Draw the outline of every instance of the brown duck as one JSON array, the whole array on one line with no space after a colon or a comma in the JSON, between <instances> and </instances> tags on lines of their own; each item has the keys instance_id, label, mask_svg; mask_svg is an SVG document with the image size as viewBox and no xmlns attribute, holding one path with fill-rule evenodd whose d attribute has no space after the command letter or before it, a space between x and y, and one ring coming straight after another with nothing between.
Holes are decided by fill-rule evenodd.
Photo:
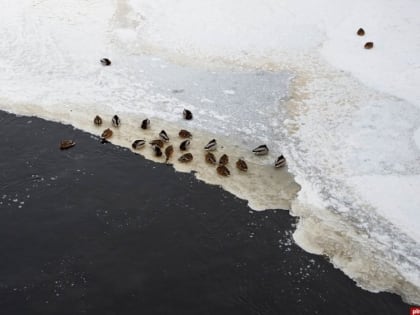
<instances>
[{"instance_id":1,"label":"brown duck","mask_svg":"<svg viewBox=\"0 0 420 315\"><path fill-rule=\"evenodd\" d=\"M164 144L164 142L162 140L158 139L154 140L153 140L150 142L148 143L151 144L153 146L158 146L159 148L163 148Z\"/></svg>"},{"instance_id":2,"label":"brown duck","mask_svg":"<svg viewBox=\"0 0 420 315\"><path fill-rule=\"evenodd\" d=\"M183 154L181 157L180 156L178 160L183 163L187 163L192 161L193 159L193 155L190 153L185 153L187 154Z\"/></svg>"},{"instance_id":3,"label":"brown duck","mask_svg":"<svg viewBox=\"0 0 420 315\"><path fill-rule=\"evenodd\" d=\"M229 161L229 157L225 154L224 154L220 157L219 161L219 165L223 165L223 166L227 165Z\"/></svg>"},{"instance_id":4,"label":"brown duck","mask_svg":"<svg viewBox=\"0 0 420 315\"><path fill-rule=\"evenodd\" d=\"M248 168L247 164L244 160L240 158L241 159L238 159L236 163L236 167L240 170L244 172L247 172Z\"/></svg>"},{"instance_id":5,"label":"brown duck","mask_svg":"<svg viewBox=\"0 0 420 315\"><path fill-rule=\"evenodd\" d=\"M75 146L76 143L72 140L61 140L60 144L60 148L61 150L68 149L74 146Z\"/></svg>"},{"instance_id":6,"label":"brown duck","mask_svg":"<svg viewBox=\"0 0 420 315\"><path fill-rule=\"evenodd\" d=\"M102 125L102 119L98 114L94 119L94 124L98 126Z\"/></svg>"},{"instance_id":7,"label":"brown duck","mask_svg":"<svg viewBox=\"0 0 420 315\"><path fill-rule=\"evenodd\" d=\"M170 146L166 147L165 152L166 159L165 162L167 163L168 161L171 157L174 151L174 149L172 145L168 145Z\"/></svg>"},{"instance_id":8,"label":"brown duck","mask_svg":"<svg viewBox=\"0 0 420 315\"><path fill-rule=\"evenodd\" d=\"M188 131L183 129L179 131L179 137L184 138L192 138L192 134Z\"/></svg>"},{"instance_id":9,"label":"brown duck","mask_svg":"<svg viewBox=\"0 0 420 315\"><path fill-rule=\"evenodd\" d=\"M217 162L216 158L213 153L209 152L208 151L205 155L205 161L210 164L215 165Z\"/></svg>"},{"instance_id":10,"label":"brown duck","mask_svg":"<svg viewBox=\"0 0 420 315\"><path fill-rule=\"evenodd\" d=\"M222 165L221 165L217 167L217 170L216 168L218 174L225 177L230 176L230 172L226 166Z\"/></svg>"},{"instance_id":11,"label":"brown duck","mask_svg":"<svg viewBox=\"0 0 420 315\"><path fill-rule=\"evenodd\" d=\"M156 145L154 145L153 148L154 152L156 157L161 157L162 155L162 151L160 147Z\"/></svg>"},{"instance_id":12,"label":"brown duck","mask_svg":"<svg viewBox=\"0 0 420 315\"><path fill-rule=\"evenodd\" d=\"M101 136L104 139L108 139L113 135L113 131L110 129L108 128L104 130Z\"/></svg>"},{"instance_id":13,"label":"brown duck","mask_svg":"<svg viewBox=\"0 0 420 315\"><path fill-rule=\"evenodd\" d=\"M372 49L374 47L374 43L372 42L366 42L364 46L365 49Z\"/></svg>"}]
</instances>

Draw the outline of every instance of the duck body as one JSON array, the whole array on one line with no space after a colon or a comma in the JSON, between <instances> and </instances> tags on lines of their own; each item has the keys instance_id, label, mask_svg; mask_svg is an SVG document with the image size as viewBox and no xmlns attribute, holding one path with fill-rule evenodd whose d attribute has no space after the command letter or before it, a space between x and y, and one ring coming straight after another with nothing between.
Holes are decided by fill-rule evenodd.
<instances>
[{"instance_id":1,"label":"duck body","mask_svg":"<svg viewBox=\"0 0 420 315\"><path fill-rule=\"evenodd\" d=\"M192 161L193 159L193 155L190 153L186 153L184 154L180 157L179 158L178 160L182 163L187 163Z\"/></svg>"},{"instance_id":2,"label":"duck body","mask_svg":"<svg viewBox=\"0 0 420 315\"><path fill-rule=\"evenodd\" d=\"M179 137L184 138L192 138L192 134L188 131L183 129L179 131Z\"/></svg>"},{"instance_id":3,"label":"duck body","mask_svg":"<svg viewBox=\"0 0 420 315\"><path fill-rule=\"evenodd\" d=\"M150 128L150 121L149 119L145 119L142 121L141 128L145 130Z\"/></svg>"},{"instance_id":4,"label":"duck body","mask_svg":"<svg viewBox=\"0 0 420 315\"><path fill-rule=\"evenodd\" d=\"M161 157L163 155L162 151L160 147L156 145L154 145L153 148L154 152L156 157Z\"/></svg>"},{"instance_id":5,"label":"duck body","mask_svg":"<svg viewBox=\"0 0 420 315\"><path fill-rule=\"evenodd\" d=\"M159 148L163 148L164 144L164 142L162 140L158 139L154 140L153 140L150 142L148 143L151 144L153 146L158 146Z\"/></svg>"},{"instance_id":6,"label":"duck body","mask_svg":"<svg viewBox=\"0 0 420 315\"><path fill-rule=\"evenodd\" d=\"M213 139L203 148L208 151L213 151L217 149L217 144L216 139Z\"/></svg>"},{"instance_id":7,"label":"duck body","mask_svg":"<svg viewBox=\"0 0 420 315\"><path fill-rule=\"evenodd\" d=\"M238 159L236 163L236 167L240 170L244 172L247 172L248 168L247 163L242 159Z\"/></svg>"},{"instance_id":8,"label":"duck body","mask_svg":"<svg viewBox=\"0 0 420 315\"><path fill-rule=\"evenodd\" d=\"M182 142L181 142L180 146L180 150L183 151L185 151L189 149L190 145L190 140L186 140Z\"/></svg>"},{"instance_id":9,"label":"duck body","mask_svg":"<svg viewBox=\"0 0 420 315\"><path fill-rule=\"evenodd\" d=\"M374 47L374 43L372 42L366 42L364 46L365 49L372 49Z\"/></svg>"},{"instance_id":10,"label":"duck body","mask_svg":"<svg viewBox=\"0 0 420 315\"><path fill-rule=\"evenodd\" d=\"M63 150L68 149L76 145L75 141L71 140L61 140L60 145L60 149Z\"/></svg>"},{"instance_id":11,"label":"duck body","mask_svg":"<svg viewBox=\"0 0 420 315\"><path fill-rule=\"evenodd\" d=\"M116 115L114 115L112 119L112 125L115 127L119 127L121 125L121 121L119 117Z\"/></svg>"},{"instance_id":12,"label":"duck body","mask_svg":"<svg viewBox=\"0 0 420 315\"><path fill-rule=\"evenodd\" d=\"M220 157L219 161L219 165L223 165L223 166L227 165L229 161L229 157L225 154L224 154Z\"/></svg>"},{"instance_id":13,"label":"duck body","mask_svg":"<svg viewBox=\"0 0 420 315\"><path fill-rule=\"evenodd\" d=\"M362 36L366 35L365 34L365 32L363 28L359 28L357 32L357 35Z\"/></svg>"},{"instance_id":14,"label":"duck body","mask_svg":"<svg viewBox=\"0 0 420 315\"><path fill-rule=\"evenodd\" d=\"M228 168L226 166L222 165L218 166L216 170L218 174L225 177L230 176L230 172Z\"/></svg>"},{"instance_id":15,"label":"duck body","mask_svg":"<svg viewBox=\"0 0 420 315\"><path fill-rule=\"evenodd\" d=\"M209 152L207 152L205 156L205 161L209 164L215 165L217 162L216 158L213 153Z\"/></svg>"},{"instance_id":16,"label":"duck body","mask_svg":"<svg viewBox=\"0 0 420 315\"><path fill-rule=\"evenodd\" d=\"M101 117L98 115L94 118L94 124L98 126L102 125L102 121L103 122Z\"/></svg>"},{"instance_id":17,"label":"duck body","mask_svg":"<svg viewBox=\"0 0 420 315\"><path fill-rule=\"evenodd\" d=\"M135 140L132 144L132 148L135 149L139 149L144 147L146 143L146 141L141 139L137 140Z\"/></svg>"},{"instance_id":18,"label":"duck body","mask_svg":"<svg viewBox=\"0 0 420 315\"><path fill-rule=\"evenodd\" d=\"M111 61L107 58L104 58L100 60L100 63L104 66L109 66L111 65Z\"/></svg>"},{"instance_id":19,"label":"duck body","mask_svg":"<svg viewBox=\"0 0 420 315\"><path fill-rule=\"evenodd\" d=\"M187 109L184 109L183 112L183 118L187 120L191 120L193 119L193 115L191 111Z\"/></svg>"},{"instance_id":20,"label":"duck body","mask_svg":"<svg viewBox=\"0 0 420 315\"><path fill-rule=\"evenodd\" d=\"M165 130L161 130L160 134L159 132L159 136L164 142L168 142L170 140L168 135L167 134Z\"/></svg>"},{"instance_id":21,"label":"duck body","mask_svg":"<svg viewBox=\"0 0 420 315\"><path fill-rule=\"evenodd\" d=\"M165 160L166 164L171 157L174 151L174 149L172 145L168 145L170 146L166 147L165 151L166 161Z\"/></svg>"},{"instance_id":22,"label":"duck body","mask_svg":"<svg viewBox=\"0 0 420 315\"><path fill-rule=\"evenodd\" d=\"M104 130L101 135L101 138L105 139L109 139L113 134L113 131L110 129L108 128Z\"/></svg>"},{"instance_id":23,"label":"duck body","mask_svg":"<svg viewBox=\"0 0 420 315\"><path fill-rule=\"evenodd\" d=\"M262 145L261 145L252 150L252 152L256 155L267 155L269 151L268 147L264 144Z\"/></svg>"},{"instance_id":24,"label":"duck body","mask_svg":"<svg viewBox=\"0 0 420 315\"><path fill-rule=\"evenodd\" d=\"M282 155L280 155L276 160L274 165L276 169L277 168L280 168L286 165L286 160L284 156Z\"/></svg>"}]
</instances>

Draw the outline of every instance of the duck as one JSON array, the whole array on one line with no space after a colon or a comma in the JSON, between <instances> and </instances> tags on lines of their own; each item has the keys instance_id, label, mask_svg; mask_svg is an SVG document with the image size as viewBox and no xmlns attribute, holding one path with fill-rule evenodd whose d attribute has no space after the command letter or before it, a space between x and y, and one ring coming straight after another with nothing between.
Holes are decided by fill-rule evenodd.
<instances>
[{"instance_id":1,"label":"duck","mask_svg":"<svg viewBox=\"0 0 420 315\"><path fill-rule=\"evenodd\" d=\"M192 138L192 134L188 131L184 129L181 129L179 132L179 137L184 138Z\"/></svg>"},{"instance_id":2,"label":"duck","mask_svg":"<svg viewBox=\"0 0 420 315\"><path fill-rule=\"evenodd\" d=\"M226 166L222 165L221 165L217 167L217 170L216 168L218 174L225 177L230 176L230 172L228 168Z\"/></svg>"},{"instance_id":3,"label":"duck","mask_svg":"<svg viewBox=\"0 0 420 315\"><path fill-rule=\"evenodd\" d=\"M154 140L153 140L150 142L148 143L151 144L153 146L158 146L159 148L163 148L164 144L164 142L162 140L158 139Z\"/></svg>"},{"instance_id":4,"label":"duck","mask_svg":"<svg viewBox=\"0 0 420 315\"><path fill-rule=\"evenodd\" d=\"M205 156L205 161L210 164L215 165L217 162L216 158L213 153L209 152L207 152Z\"/></svg>"},{"instance_id":5,"label":"duck","mask_svg":"<svg viewBox=\"0 0 420 315\"><path fill-rule=\"evenodd\" d=\"M372 49L374 47L374 43L372 42L366 42L364 46L365 49Z\"/></svg>"},{"instance_id":6,"label":"duck","mask_svg":"<svg viewBox=\"0 0 420 315\"><path fill-rule=\"evenodd\" d=\"M186 140L182 142L181 142L180 146L180 150L183 151L185 151L189 149L190 144L190 140Z\"/></svg>"},{"instance_id":7,"label":"duck","mask_svg":"<svg viewBox=\"0 0 420 315\"><path fill-rule=\"evenodd\" d=\"M103 66L107 66L111 65L111 61L107 58L104 58L100 60L100 62Z\"/></svg>"},{"instance_id":8,"label":"duck","mask_svg":"<svg viewBox=\"0 0 420 315\"><path fill-rule=\"evenodd\" d=\"M141 139L137 140L135 140L132 144L132 148L135 149L139 149L144 147L146 143L146 141Z\"/></svg>"},{"instance_id":9,"label":"duck","mask_svg":"<svg viewBox=\"0 0 420 315\"><path fill-rule=\"evenodd\" d=\"M159 132L159 136L164 142L168 142L169 140L169 138L166 132L164 131L166 130L161 130L160 134Z\"/></svg>"},{"instance_id":10,"label":"duck","mask_svg":"<svg viewBox=\"0 0 420 315\"><path fill-rule=\"evenodd\" d=\"M108 128L106 129L102 132L101 137L103 139L108 139L113 135L113 131L110 129Z\"/></svg>"},{"instance_id":11,"label":"duck","mask_svg":"<svg viewBox=\"0 0 420 315\"><path fill-rule=\"evenodd\" d=\"M98 126L102 125L102 119L99 115L95 115L97 116L94 118L94 124Z\"/></svg>"},{"instance_id":12,"label":"duck","mask_svg":"<svg viewBox=\"0 0 420 315\"><path fill-rule=\"evenodd\" d=\"M229 160L229 159L228 155L224 154L220 157L219 161L219 165L223 165L224 166L228 164Z\"/></svg>"},{"instance_id":13,"label":"duck","mask_svg":"<svg viewBox=\"0 0 420 315\"><path fill-rule=\"evenodd\" d=\"M178 160L183 163L187 163L192 161L193 159L193 155L190 153L186 153L184 154L180 157L179 158Z\"/></svg>"},{"instance_id":14,"label":"duck","mask_svg":"<svg viewBox=\"0 0 420 315\"><path fill-rule=\"evenodd\" d=\"M217 149L217 144L216 139L213 139L203 148L208 151L213 151Z\"/></svg>"},{"instance_id":15,"label":"duck","mask_svg":"<svg viewBox=\"0 0 420 315\"><path fill-rule=\"evenodd\" d=\"M160 147L158 145L154 145L153 148L154 152L156 157L160 157L162 156L162 152Z\"/></svg>"},{"instance_id":16,"label":"duck","mask_svg":"<svg viewBox=\"0 0 420 315\"><path fill-rule=\"evenodd\" d=\"M240 170L244 172L247 172L248 168L247 164L244 159L240 158L239 158L236 163L236 167Z\"/></svg>"},{"instance_id":17,"label":"duck","mask_svg":"<svg viewBox=\"0 0 420 315\"><path fill-rule=\"evenodd\" d=\"M357 35L362 36L366 35L365 34L365 32L363 28L359 28L357 32Z\"/></svg>"},{"instance_id":18,"label":"duck","mask_svg":"<svg viewBox=\"0 0 420 315\"><path fill-rule=\"evenodd\" d=\"M121 121L119 117L116 115L114 115L112 119L112 125L115 127L119 127L121 125Z\"/></svg>"},{"instance_id":19,"label":"duck","mask_svg":"<svg viewBox=\"0 0 420 315\"><path fill-rule=\"evenodd\" d=\"M174 151L174 149L172 145L169 145L167 148L166 146L165 153L166 158L165 163L168 163L168 161L171 157Z\"/></svg>"},{"instance_id":20,"label":"duck","mask_svg":"<svg viewBox=\"0 0 420 315\"><path fill-rule=\"evenodd\" d=\"M68 149L76 145L75 141L71 140L61 140L60 144L60 148L61 150Z\"/></svg>"},{"instance_id":21,"label":"duck","mask_svg":"<svg viewBox=\"0 0 420 315\"><path fill-rule=\"evenodd\" d=\"M150 128L150 121L149 119L145 119L142 121L141 128L145 130Z\"/></svg>"},{"instance_id":22,"label":"duck","mask_svg":"<svg viewBox=\"0 0 420 315\"><path fill-rule=\"evenodd\" d=\"M280 155L275 161L275 165L274 163L275 168L280 168L286 165L286 160L284 156L282 155Z\"/></svg>"},{"instance_id":23,"label":"duck","mask_svg":"<svg viewBox=\"0 0 420 315\"><path fill-rule=\"evenodd\" d=\"M255 154L256 155L264 155L268 154L269 150L267 146L264 144L262 145L261 145L252 150Z\"/></svg>"},{"instance_id":24,"label":"duck","mask_svg":"<svg viewBox=\"0 0 420 315\"><path fill-rule=\"evenodd\" d=\"M192 112L190 110L186 109L184 109L183 112L183 118L187 120L192 120L193 116Z\"/></svg>"}]
</instances>

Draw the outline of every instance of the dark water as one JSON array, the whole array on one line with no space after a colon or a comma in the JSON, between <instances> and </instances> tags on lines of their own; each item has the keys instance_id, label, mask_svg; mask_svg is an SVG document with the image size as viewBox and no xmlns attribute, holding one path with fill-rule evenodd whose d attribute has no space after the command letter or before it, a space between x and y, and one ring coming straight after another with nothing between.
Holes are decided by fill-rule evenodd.
<instances>
[{"instance_id":1,"label":"dark water","mask_svg":"<svg viewBox=\"0 0 420 315\"><path fill-rule=\"evenodd\" d=\"M408 314L408 307L398 296L386 293L376 294L363 291L322 257L306 253L294 244L291 236L295 220L285 211L252 212L244 202L216 187L199 182L190 174L175 173L171 167L150 162L124 149L108 144L102 144L91 136L70 127L34 118L20 117L0 112L0 253L0 314L101 314L352 314ZM58 149L59 140L67 138L77 140L74 148L64 151Z\"/></svg>"}]
</instances>

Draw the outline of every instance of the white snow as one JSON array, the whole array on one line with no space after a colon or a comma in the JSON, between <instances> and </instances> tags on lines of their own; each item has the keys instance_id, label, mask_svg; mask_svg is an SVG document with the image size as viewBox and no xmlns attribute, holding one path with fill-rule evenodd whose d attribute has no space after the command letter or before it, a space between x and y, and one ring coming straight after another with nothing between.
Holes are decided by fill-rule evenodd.
<instances>
[{"instance_id":1,"label":"white snow","mask_svg":"<svg viewBox=\"0 0 420 315\"><path fill-rule=\"evenodd\" d=\"M31 113L68 123L87 112L118 113L136 113L173 121L173 113L187 106L205 122L205 129L244 136L252 142L270 141L270 147L287 155L289 168L302 188L293 211L302 218L299 232L299 244L328 254L336 264L367 289L396 291L410 301L420 303L418 279L420 272L420 192L420 59L420 2L413 0L372 0L368 1L296 0L125 0L69 0L64 2L28 0L3 0L0 12L0 108L18 113ZM288 77L236 73L233 77L223 72L256 70L286 73L294 77L291 95L287 97L280 87L288 86ZM364 265L388 271L389 278L378 284L375 273L362 271ZM182 91L186 86L177 86L176 77L181 77L196 94L167 92L171 89ZM361 261L356 263L343 258L338 248ZM98 60L109 57L113 63L111 67L101 67ZM362 49L366 41L374 41L374 49ZM406 280L407 285L395 286L395 278ZM364 37L355 35L360 26L367 32ZM321 227L317 234L311 220ZM281 109L273 99L282 99ZM203 69L215 71L211 73L202 74ZM326 240L325 235L335 236Z\"/></svg>"}]
</instances>

